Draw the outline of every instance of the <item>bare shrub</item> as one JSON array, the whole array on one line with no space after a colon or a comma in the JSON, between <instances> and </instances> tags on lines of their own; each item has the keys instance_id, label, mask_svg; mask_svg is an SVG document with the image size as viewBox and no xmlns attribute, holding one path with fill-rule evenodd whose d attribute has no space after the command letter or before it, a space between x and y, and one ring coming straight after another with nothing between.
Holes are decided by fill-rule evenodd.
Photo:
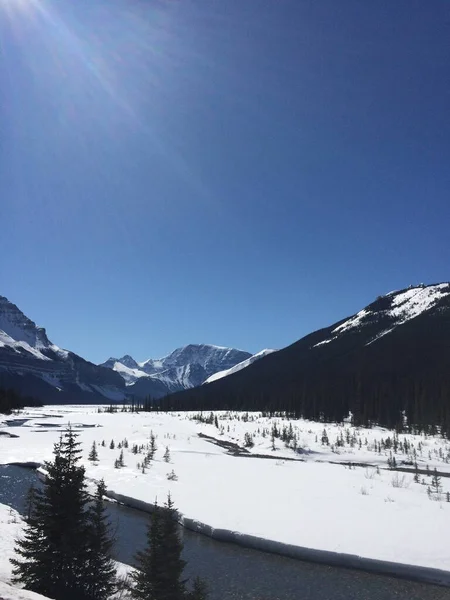
<instances>
[{"instance_id":1,"label":"bare shrub","mask_svg":"<svg viewBox=\"0 0 450 600\"><path fill-rule=\"evenodd\" d=\"M407 475L401 475L400 477L399 473L395 473L395 474L392 478L391 483L392 487L397 488L408 488L410 484L410 479L405 476Z\"/></svg>"},{"instance_id":2,"label":"bare shrub","mask_svg":"<svg viewBox=\"0 0 450 600\"><path fill-rule=\"evenodd\" d=\"M376 470L367 468L365 470L364 477L368 480L373 480L375 476L376 472Z\"/></svg>"}]
</instances>

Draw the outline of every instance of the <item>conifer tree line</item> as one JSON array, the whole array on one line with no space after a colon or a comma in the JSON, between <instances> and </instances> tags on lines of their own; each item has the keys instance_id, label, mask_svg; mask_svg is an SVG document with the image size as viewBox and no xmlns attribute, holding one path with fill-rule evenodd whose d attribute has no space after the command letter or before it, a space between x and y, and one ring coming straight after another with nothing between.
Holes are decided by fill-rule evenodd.
<instances>
[{"instance_id":1,"label":"conifer tree line","mask_svg":"<svg viewBox=\"0 0 450 600\"><path fill-rule=\"evenodd\" d=\"M20 395L17 391L11 388L6 388L0 387L0 414L10 414L14 410L20 409L26 406L42 406L42 404L35 399L30 397L24 397Z\"/></svg>"},{"instance_id":2,"label":"conifer tree line","mask_svg":"<svg viewBox=\"0 0 450 600\"><path fill-rule=\"evenodd\" d=\"M16 541L15 556L11 561L13 565L13 581L22 583L25 588L56 600L108 600L118 589L119 584L112 554L114 539L105 511L104 502L106 487L103 479L97 484L94 498L90 497L87 491L84 466L80 465L81 451L77 436L70 427L54 446L53 460L45 463L47 475L42 488L31 488L27 498L27 514L23 537ZM132 576L134 584L129 591L131 598L142 600L206 600L206 584L200 579L195 580L190 591L181 576L186 562L181 558L183 546L178 534L177 513L170 495L164 507L156 506L150 521L147 538L148 547L136 554L137 569Z\"/></svg>"},{"instance_id":3,"label":"conifer tree line","mask_svg":"<svg viewBox=\"0 0 450 600\"><path fill-rule=\"evenodd\" d=\"M443 375L415 373L405 375L385 374L381 377L369 376L365 374L331 373L298 374L294 370L293 381L280 381L275 378L265 381L263 372L257 371L257 377L249 377L243 370L234 375L209 385L182 391L153 401L150 410L157 411L201 411L206 412L220 410L249 411L263 411L270 415L282 413L294 419L302 418L322 422L341 422L352 414L353 425L369 427L380 425L401 433L438 434L450 440L450 370Z\"/></svg>"},{"instance_id":4,"label":"conifer tree line","mask_svg":"<svg viewBox=\"0 0 450 600\"><path fill-rule=\"evenodd\" d=\"M378 318L335 339L334 331L336 324L309 334L296 342L255 362L246 368L208 384L176 393L153 402L153 410L169 410L210 411L221 410L283 412L292 417L327 422L341 422L352 413L354 425L370 426L377 424L400 432L439 433L450 439L450 354L449 350L450 328L450 300L447 296L442 306L416 317L378 338L381 329L390 330L389 318L382 327ZM390 304L390 298L381 298L367 308L379 316ZM332 339L333 343L322 343Z\"/></svg>"}]
</instances>

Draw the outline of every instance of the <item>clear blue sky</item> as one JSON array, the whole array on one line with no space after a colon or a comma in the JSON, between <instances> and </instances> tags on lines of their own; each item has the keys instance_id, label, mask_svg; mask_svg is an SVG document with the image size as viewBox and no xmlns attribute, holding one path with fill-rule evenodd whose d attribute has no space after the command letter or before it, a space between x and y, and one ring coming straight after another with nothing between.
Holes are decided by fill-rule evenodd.
<instances>
[{"instance_id":1,"label":"clear blue sky","mask_svg":"<svg viewBox=\"0 0 450 600\"><path fill-rule=\"evenodd\" d=\"M164 355L179 345L203 342L254 350L283 347L313 330L354 313L378 295L414 283L450 280L450 3L446 0L158 0L0 0L0 292L46 329L52 341L97 362L130 352L137 360Z\"/></svg>"}]
</instances>

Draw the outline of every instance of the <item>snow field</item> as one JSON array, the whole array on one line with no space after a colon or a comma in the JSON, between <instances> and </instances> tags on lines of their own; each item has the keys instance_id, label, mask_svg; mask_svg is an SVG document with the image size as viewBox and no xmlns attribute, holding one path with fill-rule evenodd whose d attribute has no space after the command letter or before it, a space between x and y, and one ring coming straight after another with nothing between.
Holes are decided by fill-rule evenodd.
<instances>
[{"instance_id":1,"label":"snow field","mask_svg":"<svg viewBox=\"0 0 450 600\"><path fill-rule=\"evenodd\" d=\"M450 480L442 477L442 494L429 496L426 489L431 485L433 467L450 474L450 443L438 437L400 435L397 442L404 450L377 449L381 440L393 439L393 433L383 429L355 429L348 425L328 424L264 417L259 413L214 413L219 427L194 420L194 413L99 413L97 407L47 407L23 412L31 419L19 427L0 426L0 430L17 434L18 438L0 437L0 464L35 462L40 463L51 458L53 445L69 422L79 431L87 477L93 479L105 478L108 490L146 503L164 502L169 491L181 514L217 529L223 529L308 548L358 555L363 557L450 571L450 551L446 540L449 532L450 503L446 503L446 492L450 492ZM225 448L198 437L199 433L243 446L247 435L255 445L247 449L250 454L267 455L276 459L230 455ZM430 474L421 476L426 484L415 483L413 466L410 473L397 473L386 468L392 451L398 466L415 458L420 469L430 468ZM137 464L143 462L151 431L156 437L157 453L144 475ZM280 438L275 438L275 451L271 434L274 424L279 432L291 430L296 440L297 451L291 438L289 448ZM114 463L120 454L119 442L126 440L129 448L123 448L125 467L114 469ZM99 461L94 465L86 460L93 441L97 444ZM145 447L142 453L132 454L134 444ZM166 463L163 457L167 445L170 451L170 462ZM166 478L173 469L178 479L171 481ZM329 445L321 442L325 428ZM348 466L348 462L366 464L362 467ZM108 448L112 438L116 449Z\"/></svg>"}]
</instances>

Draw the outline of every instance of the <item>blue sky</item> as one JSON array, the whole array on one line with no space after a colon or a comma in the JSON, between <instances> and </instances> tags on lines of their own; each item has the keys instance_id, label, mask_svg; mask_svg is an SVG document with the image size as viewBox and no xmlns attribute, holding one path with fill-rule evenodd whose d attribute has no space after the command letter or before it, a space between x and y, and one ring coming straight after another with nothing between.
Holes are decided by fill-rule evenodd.
<instances>
[{"instance_id":1,"label":"blue sky","mask_svg":"<svg viewBox=\"0 0 450 600\"><path fill-rule=\"evenodd\" d=\"M281 348L313 330L358 311L378 295L413 283L449 280L450 248L450 10L448 1L390 0L319 0L0 0L0 292L46 329L52 341L97 362L129 352L137 359L160 356L183 344L205 342L257 351L265 347Z\"/></svg>"}]
</instances>

